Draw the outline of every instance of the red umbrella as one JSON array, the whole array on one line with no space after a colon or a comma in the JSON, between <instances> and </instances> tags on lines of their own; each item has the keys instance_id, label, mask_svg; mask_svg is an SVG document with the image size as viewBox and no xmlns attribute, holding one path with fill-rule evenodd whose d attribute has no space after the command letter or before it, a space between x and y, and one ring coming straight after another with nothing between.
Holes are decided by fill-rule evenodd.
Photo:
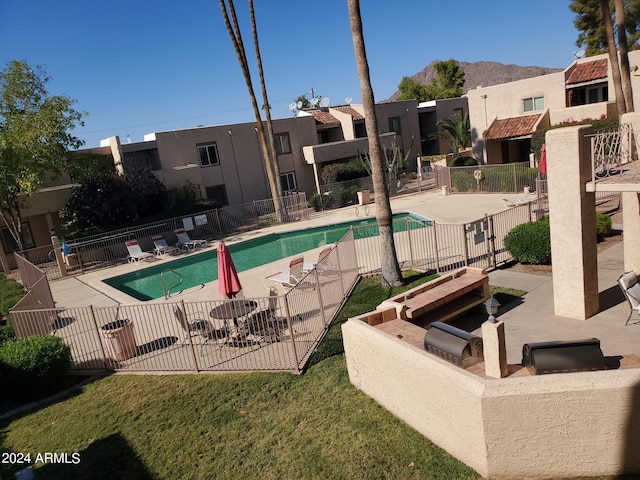
<instances>
[{"instance_id":1,"label":"red umbrella","mask_svg":"<svg viewBox=\"0 0 640 480\"><path fill-rule=\"evenodd\" d=\"M229 298L233 298L242 289L234 263L230 253L224 242L220 242L217 249L218 271L218 285L219 293Z\"/></svg>"},{"instance_id":2,"label":"red umbrella","mask_svg":"<svg viewBox=\"0 0 640 480\"><path fill-rule=\"evenodd\" d=\"M539 174L547 174L547 167L546 148L546 144L543 144L541 148L540 156L539 169Z\"/></svg>"}]
</instances>

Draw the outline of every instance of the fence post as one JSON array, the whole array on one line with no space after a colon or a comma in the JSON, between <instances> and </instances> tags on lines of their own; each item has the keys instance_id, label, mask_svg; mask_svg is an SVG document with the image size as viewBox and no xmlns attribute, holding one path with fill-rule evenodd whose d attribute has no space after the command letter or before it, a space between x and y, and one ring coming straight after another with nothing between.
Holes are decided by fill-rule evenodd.
<instances>
[{"instance_id":1,"label":"fence post","mask_svg":"<svg viewBox=\"0 0 640 480\"><path fill-rule=\"evenodd\" d=\"M488 217L489 227L488 225L489 231L489 246L492 257L492 266L496 267L497 263L497 259L495 241L495 234L494 215L490 215Z\"/></svg>"},{"instance_id":2,"label":"fence post","mask_svg":"<svg viewBox=\"0 0 640 480\"><path fill-rule=\"evenodd\" d=\"M289 330L290 335L293 348L294 358L296 366L296 370L300 373L299 361L295 341L294 331L290 311L288 298L287 294L283 295L285 306L285 310L287 322L287 326Z\"/></svg>"},{"instance_id":3,"label":"fence post","mask_svg":"<svg viewBox=\"0 0 640 480\"><path fill-rule=\"evenodd\" d=\"M434 245L436 261L436 270L439 274L440 273L440 269L439 254L437 236L437 223L433 221L432 227L433 225L433 231Z\"/></svg>"},{"instance_id":4,"label":"fence post","mask_svg":"<svg viewBox=\"0 0 640 480\"><path fill-rule=\"evenodd\" d=\"M410 263L413 268L414 266L414 258L412 246L411 231L411 227L409 218L406 219L407 228L407 232L409 247Z\"/></svg>"},{"instance_id":5,"label":"fence post","mask_svg":"<svg viewBox=\"0 0 640 480\"><path fill-rule=\"evenodd\" d=\"M465 266L469 266L469 249L467 235L467 224L463 224L461 225L462 229L464 242L464 254Z\"/></svg>"},{"instance_id":6,"label":"fence post","mask_svg":"<svg viewBox=\"0 0 640 480\"><path fill-rule=\"evenodd\" d=\"M340 250L340 244L338 244L335 249L336 255L337 270L338 270L339 274L340 284L342 297L343 301L345 297L345 290L342 272L342 268L341 266L339 248Z\"/></svg>"}]
</instances>

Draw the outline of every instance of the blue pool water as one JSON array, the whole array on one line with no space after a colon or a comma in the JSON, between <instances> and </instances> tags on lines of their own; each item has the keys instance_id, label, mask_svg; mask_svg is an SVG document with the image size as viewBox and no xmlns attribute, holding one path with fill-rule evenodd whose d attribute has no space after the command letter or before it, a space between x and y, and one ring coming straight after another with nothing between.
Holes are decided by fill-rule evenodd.
<instances>
[{"instance_id":1,"label":"blue pool water","mask_svg":"<svg viewBox=\"0 0 640 480\"><path fill-rule=\"evenodd\" d=\"M291 232L269 235L228 246L238 272L243 271L304 252L321 246L334 243L344 236L351 227L369 226L369 228L356 228L354 232L356 239L379 235L375 218L370 218L362 221L337 224ZM189 288L217 280L217 252L215 249L206 252L182 257L176 260L103 280L105 283L139 300L144 301L159 298L164 296L161 273L169 269L179 273L182 277L181 289ZM393 219L394 231L404 231L407 227L407 218L425 222L428 226L431 221L409 214L396 214ZM177 283L178 277L170 271L164 274L167 287Z\"/></svg>"}]
</instances>

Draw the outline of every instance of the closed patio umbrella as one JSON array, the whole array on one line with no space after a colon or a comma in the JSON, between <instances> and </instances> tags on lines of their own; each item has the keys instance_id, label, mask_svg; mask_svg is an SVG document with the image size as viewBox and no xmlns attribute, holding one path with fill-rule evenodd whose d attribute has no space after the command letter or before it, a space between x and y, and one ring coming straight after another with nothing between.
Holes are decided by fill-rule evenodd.
<instances>
[{"instance_id":1,"label":"closed patio umbrella","mask_svg":"<svg viewBox=\"0 0 640 480\"><path fill-rule=\"evenodd\" d=\"M547 174L547 163L546 148L546 144L543 144L541 148L540 156L539 169L539 174Z\"/></svg>"},{"instance_id":2,"label":"closed patio umbrella","mask_svg":"<svg viewBox=\"0 0 640 480\"><path fill-rule=\"evenodd\" d=\"M224 242L220 242L217 249L218 271L218 289L220 294L228 298L233 298L242 289L234 263L230 253Z\"/></svg>"}]
</instances>

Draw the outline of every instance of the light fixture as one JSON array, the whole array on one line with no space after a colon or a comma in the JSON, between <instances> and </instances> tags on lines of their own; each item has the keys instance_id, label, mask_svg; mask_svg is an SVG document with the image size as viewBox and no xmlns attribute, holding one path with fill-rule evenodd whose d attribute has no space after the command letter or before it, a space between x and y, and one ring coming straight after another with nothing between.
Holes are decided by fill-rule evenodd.
<instances>
[{"instance_id":1,"label":"light fixture","mask_svg":"<svg viewBox=\"0 0 640 480\"><path fill-rule=\"evenodd\" d=\"M493 323L498 323L495 317L501 304L492 296L484 303L488 316L488 322Z\"/></svg>"}]
</instances>

